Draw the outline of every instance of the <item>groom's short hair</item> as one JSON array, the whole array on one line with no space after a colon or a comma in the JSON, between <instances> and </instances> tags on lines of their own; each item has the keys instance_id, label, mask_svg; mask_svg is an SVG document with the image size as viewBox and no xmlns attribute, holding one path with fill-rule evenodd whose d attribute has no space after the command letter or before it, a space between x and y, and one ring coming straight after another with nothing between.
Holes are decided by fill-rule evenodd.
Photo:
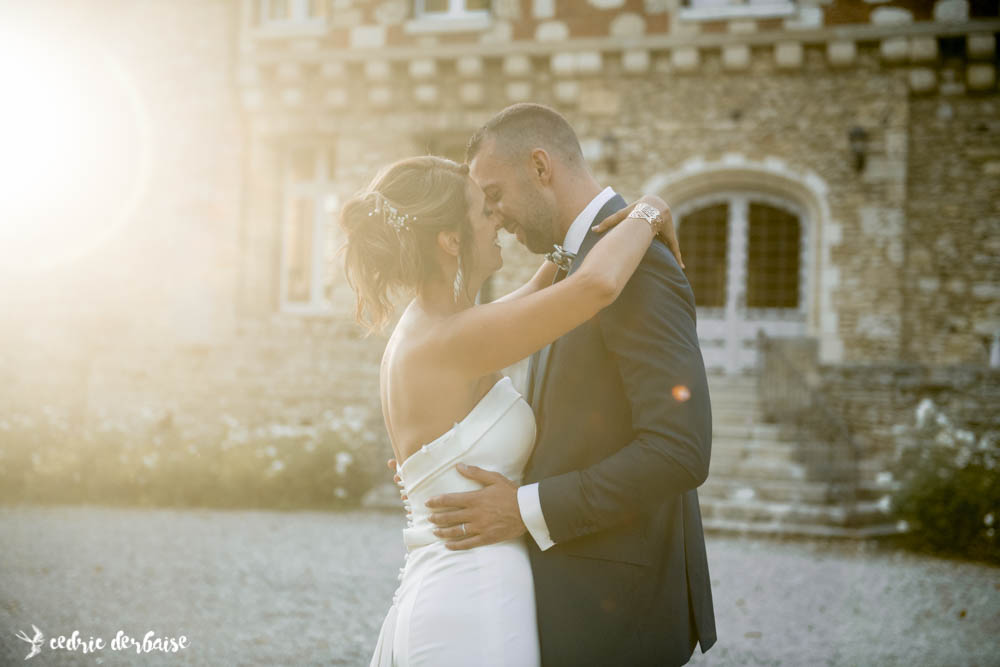
<instances>
[{"instance_id":1,"label":"groom's short hair","mask_svg":"<svg viewBox=\"0 0 1000 667\"><path fill-rule=\"evenodd\" d=\"M492 117L470 137L466 150L466 162L471 163L487 138L493 138L507 156L512 157L540 147L561 158L569 164L582 167L585 163L578 138L567 120L555 110L543 105L531 103L518 103L504 109Z\"/></svg>"}]
</instances>

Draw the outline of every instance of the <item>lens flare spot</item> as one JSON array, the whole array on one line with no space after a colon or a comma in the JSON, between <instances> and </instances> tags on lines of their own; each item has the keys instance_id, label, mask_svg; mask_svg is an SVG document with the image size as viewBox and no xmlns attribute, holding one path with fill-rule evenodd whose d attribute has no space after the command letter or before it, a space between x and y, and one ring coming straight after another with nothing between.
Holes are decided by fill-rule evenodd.
<instances>
[{"instance_id":1,"label":"lens flare spot","mask_svg":"<svg viewBox=\"0 0 1000 667\"><path fill-rule=\"evenodd\" d=\"M690 390L686 386L682 385L678 385L673 387L672 391L671 393L675 401L683 403L690 399L691 395Z\"/></svg>"}]
</instances>

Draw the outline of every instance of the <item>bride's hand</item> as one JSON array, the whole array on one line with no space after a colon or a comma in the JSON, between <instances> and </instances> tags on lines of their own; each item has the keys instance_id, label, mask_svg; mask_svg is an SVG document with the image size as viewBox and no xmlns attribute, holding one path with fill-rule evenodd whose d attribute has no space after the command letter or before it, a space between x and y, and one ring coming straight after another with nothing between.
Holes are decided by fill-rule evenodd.
<instances>
[{"instance_id":1,"label":"bride's hand","mask_svg":"<svg viewBox=\"0 0 1000 667\"><path fill-rule=\"evenodd\" d=\"M682 268L686 268L683 262L672 214L669 207L664 200L654 195L645 195L637 201L607 217L594 227L594 231L603 232L614 227L625 220L638 203L646 203L659 210L664 221L663 226L659 235L661 239L668 247Z\"/></svg>"}]
</instances>

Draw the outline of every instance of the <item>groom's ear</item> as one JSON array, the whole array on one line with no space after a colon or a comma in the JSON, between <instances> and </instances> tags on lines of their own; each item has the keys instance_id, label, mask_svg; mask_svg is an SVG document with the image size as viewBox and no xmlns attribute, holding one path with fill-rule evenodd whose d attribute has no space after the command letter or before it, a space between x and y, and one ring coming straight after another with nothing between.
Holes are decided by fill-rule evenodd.
<instances>
[{"instance_id":1,"label":"groom's ear","mask_svg":"<svg viewBox=\"0 0 1000 667\"><path fill-rule=\"evenodd\" d=\"M531 153L531 169L541 185L549 185L552 175L552 163L550 155L543 148L534 148Z\"/></svg>"},{"instance_id":2,"label":"groom's ear","mask_svg":"<svg viewBox=\"0 0 1000 667\"><path fill-rule=\"evenodd\" d=\"M442 250L449 255L458 257L460 249L460 240L457 231L440 231L437 236L437 243Z\"/></svg>"}]
</instances>

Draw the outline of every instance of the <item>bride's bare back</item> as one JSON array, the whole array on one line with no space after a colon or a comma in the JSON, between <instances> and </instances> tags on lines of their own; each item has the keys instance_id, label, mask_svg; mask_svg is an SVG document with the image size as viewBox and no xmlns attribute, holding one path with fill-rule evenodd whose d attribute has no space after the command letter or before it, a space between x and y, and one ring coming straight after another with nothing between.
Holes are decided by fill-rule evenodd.
<instances>
[{"instance_id":1,"label":"bride's bare back","mask_svg":"<svg viewBox=\"0 0 1000 667\"><path fill-rule=\"evenodd\" d=\"M433 338L444 321L423 312L414 302L405 311L387 343L380 367L380 392L383 415L396 459L399 465L422 446L446 433L455 423L461 421L483 397L503 376L497 371L471 380L461 369L451 367L434 354Z\"/></svg>"}]
</instances>

